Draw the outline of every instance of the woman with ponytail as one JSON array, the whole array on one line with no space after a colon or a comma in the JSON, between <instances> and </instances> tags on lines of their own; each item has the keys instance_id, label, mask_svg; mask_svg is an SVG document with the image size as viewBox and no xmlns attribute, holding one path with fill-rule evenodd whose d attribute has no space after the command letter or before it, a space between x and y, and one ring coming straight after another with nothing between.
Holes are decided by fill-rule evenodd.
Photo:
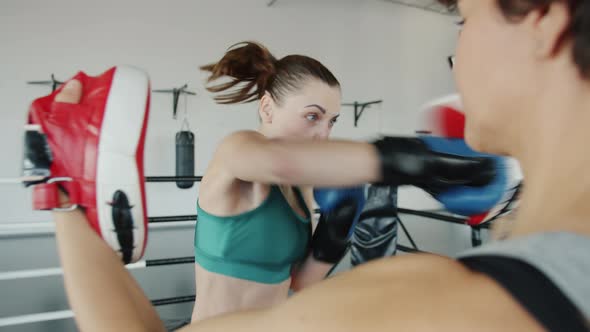
<instances>
[{"instance_id":1,"label":"woman with ponytail","mask_svg":"<svg viewBox=\"0 0 590 332\"><path fill-rule=\"evenodd\" d=\"M201 182L197 206L199 219L195 229L196 288L198 294L193 313L193 321L232 311L270 306L286 299L290 289L297 290L324 277L332 265L314 260L308 253L312 227L310 215L313 205L312 188L292 186L297 175L290 172L289 158L285 159L286 151L275 150L280 147L271 143L280 140L323 140L327 138L340 113L340 84L331 72L317 60L301 55L290 55L277 60L263 45L251 42L244 42L231 47L218 63L206 65L200 68L209 73L207 90L215 94L215 100L221 104L257 102L260 124L258 130L237 132L225 138L218 148ZM220 78L225 79L222 83L211 85Z\"/></svg>"}]
</instances>

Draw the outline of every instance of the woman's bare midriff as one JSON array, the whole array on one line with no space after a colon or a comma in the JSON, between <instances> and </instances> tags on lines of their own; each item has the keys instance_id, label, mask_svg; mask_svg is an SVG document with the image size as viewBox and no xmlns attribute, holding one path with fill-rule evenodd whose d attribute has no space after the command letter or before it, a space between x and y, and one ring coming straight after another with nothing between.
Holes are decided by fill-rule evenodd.
<instances>
[{"instance_id":1,"label":"woman's bare midriff","mask_svg":"<svg viewBox=\"0 0 590 332\"><path fill-rule=\"evenodd\" d=\"M198 264L195 264L196 292L196 299L192 317L193 322L222 314L241 310L262 308L271 306L283 302L288 296L289 289L291 280L289 279L277 284L264 284L222 275L207 271Z\"/></svg>"},{"instance_id":2,"label":"woman's bare midriff","mask_svg":"<svg viewBox=\"0 0 590 332\"><path fill-rule=\"evenodd\" d=\"M191 321L196 321L231 312L268 307L285 301L288 296L291 282L290 278L278 284L265 284L236 278L211 272L203 268L199 264L195 263L196 298ZM268 197L271 187L267 184L239 182L229 189L226 188L225 180L218 174L208 170L201 184L200 190L204 193L198 198L202 208L215 215L222 216L231 216L253 210L262 204ZM289 186L280 186L282 194L294 211L302 217L306 217L305 207L300 206L293 189ZM311 187L301 188L307 206L313 206L313 193Z\"/></svg>"}]
</instances>

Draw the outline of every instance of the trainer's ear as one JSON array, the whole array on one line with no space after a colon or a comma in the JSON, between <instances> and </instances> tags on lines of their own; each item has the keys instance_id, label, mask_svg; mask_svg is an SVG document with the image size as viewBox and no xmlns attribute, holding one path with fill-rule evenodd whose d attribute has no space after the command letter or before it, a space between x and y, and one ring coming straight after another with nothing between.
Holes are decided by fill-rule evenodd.
<instances>
[{"instance_id":1,"label":"trainer's ear","mask_svg":"<svg viewBox=\"0 0 590 332\"><path fill-rule=\"evenodd\" d=\"M76 104L80 102L82 95L83 90L82 83L79 81L75 79L68 81L58 94L55 97L54 101L59 102Z\"/></svg>"},{"instance_id":2,"label":"trainer's ear","mask_svg":"<svg viewBox=\"0 0 590 332\"><path fill-rule=\"evenodd\" d=\"M564 39L570 26L571 18L569 8L566 1L553 1L548 4L530 12L523 22L527 27L533 41L533 52L537 58L545 58L552 57L558 54L564 45Z\"/></svg>"}]
</instances>

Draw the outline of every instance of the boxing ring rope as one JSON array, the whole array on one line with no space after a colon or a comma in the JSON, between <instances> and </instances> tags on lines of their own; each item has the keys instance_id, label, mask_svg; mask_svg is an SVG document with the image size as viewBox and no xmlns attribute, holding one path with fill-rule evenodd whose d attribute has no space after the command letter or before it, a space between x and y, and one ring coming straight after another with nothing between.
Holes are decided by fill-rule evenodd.
<instances>
[{"instance_id":1,"label":"boxing ring rope","mask_svg":"<svg viewBox=\"0 0 590 332\"><path fill-rule=\"evenodd\" d=\"M47 222L35 222L33 223L0 223L0 236L32 235L41 234L52 234L54 229L53 223ZM148 217L149 227L151 229L163 228L171 226L193 226L197 219L197 215L180 215L176 216L168 216ZM402 214L413 215L450 223L462 225L466 225L466 219L428 211L424 211L401 208L397 208L397 213ZM471 227L475 230L490 228L489 223ZM404 233L409 234L401 222ZM317 209L313 212L320 213ZM412 243L413 247L416 244Z\"/></svg>"},{"instance_id":2,"label":"boxing ring rope","mask_svg":"<svg viewBox=\"0 0 590 332\"><path fill-rule=\"evenodd\" d=\"M0 281L13 280L17 280L29 278L47 277L50 276L62 275L63 272L61 268L46 268L44 269L34 269L4 272L0 272ZM172 265L181 264L194 263L194 257L187 256L189 257L182 257L158 259L144 260L129 264L125 267L130 270L156 266Z\"/></svg>"},{"instance_id":3,"label":"boxing ring rope","mask_svg":"<svg viewBox=\"0 0 590 332\"><path fill-rule=\"evenodd\" d=\"M0 319L0 327L4 327L25 324L41 322L57 320L73 318L75 316L71 310L63 310L61 311L46 312L44 313L31 314L1 318Z\"/></svg>"},{"instance_id":4,"label":"boxing ring rope","mask_svg":"<svg viewBox=\"0 0 590 332\"><path fill-rule=\"evenodd\" d=\"M33 323L73 318L74 316L73 312L69 310L57 311L0 318L0 327ZM63 274L62 268L48 268L46 269L38 269L15 271L0 273L0 281L15 280L61 275ZM194 257L181 257L156 259L141 261L126 265L129 270L138 269L156 266L160 266L186 264L191 264L195 261ZM184 296L152 300L152 304L156 306L194 302L197 295L190 295ZM426 253L423 251L397 244L397 250L408 253Z\"/></svg>"},{"instance_id":5,"label":"boxing ring rope","mask_svg":"<svg viewBox=\"0 0 590 332\"><path fill-rule=\"evenodd\" d=\"M430 255L430 252L425 251L405 246L398 244L396 246L396 249L402 252L409 253L429 253Z\"/></svg>"},{"instance_id":6,"label":"boxing ring rope","mask_svg":"<svg viewBox=\"0 0 590 332\"><path fill-rule=\"evenodd\" d=\"M0 281L17 280L32 278L36 278L63 275L63 270L60 268L45 268L41 269L33 269L23 270L4 272L0 272ZM129 264L125 266L128 270L140 269L150 267L171 265L190 264L195 262L194 256L186 256L184 257L180 257L144 260ZM398 244L397 249L403 252L410 253L426 253L426 252Z\"/></svg>"},{"instance_id":7,"label":"boxing ring rope","mask_svg":"<svg viewBox=\"0 0 590 332\"><path fill-rule=\"evenodd\" d=\"M0 318L0 327L33 323L73 318L75 314L70 310L57 311ZM0 273L0 281L21 279L26 278L44 277L49 276L62 275L63 272L61 268L50 268L48 269L26 270ZM194 263L194 257L178 257L176 258L169 258L140 261L135 263L126 265L127 269L134 269L145 268L155 266L159 266L183 264ZM152 305L157 306L193 302L195 301L197 295L183 296L152 300ZM397 245L397 250L409 253L425 253L422 251L401 245Z\"/></svg>"},{"instance_id":8,"label":"boxing ring rope","mask_svg":"<svg viewBox=\"0 0 590 332\"><path fill-rule=\"evenodd\" d=\"M55 227L53 223L48 221L49 222L9 223L0 223L0 238L4 237L25 236L39 235L54 234ZM196 216L167 216L163 217L155 217L157 221L148 225L149 230L176 227L188 227L195 226Z\"/></svg>"},{"instance_id":9,"label":"boxing ring rope","mask_svg":"<svg viewBox=\"0 0 590 332\"><path fill-rule=\"evenodd\" d=\"M202 181L202 176L185 177L171 176L145 176L145 182L153 183L164 182L189 181L198 182ZM24 181L19 178L0 178L0 184L20 184Z\"/></svg>"},{"instance_id":10,"label":"boxing ring rope","mask_svg":"<svg viewBox=\"0 0 590 332\"><path fill-rule=\"evenodd\" d=\"M65 319L74 318L74 313L70 310L62 310L60 311L56 311L40 313L15 316L3 318L0 318L0 327L12 326L17 325L50 321ZM152 305L156 306L160 306L174 304L193 302L195 301L196 295L188 295L190 296L185 296L151 300Z\"/></svg>"},{"instance_id":11,"label":"boxing ring rope","mask_svg":"<svg viewBox=\"0 0 590 332\"><path fill-rule=\"evenodd\" d=\"M428 211L422 211L402 208L398 208L398 213L407 214L425 217L436 220L444 221L457 224L466 225L466 218L457 217L440 214ZM147 176L145 178L146 182L151 183L160 183L182 181L189 181L200 182L204 176L185 177L171 176ZM166 222L166 219L160 219L158 220L150 220L150 222ZM489 224L486 224L476 227L485 229L489 228ZM316 213L320 211L315 210ZM403 227L406 234L405 227ZM159 217L162 218L167 218L165 217Z\"/></svg>"},{"instance_id":12,"label":"boxing ring rope","mask_svg":"<svg viewBox=\"0 0 590 332\"><path fill-rule=\"evenodd\" d=\"M0 237L23 235L54 234L54 225L49 222L33 222L31 223L0 223ZM148 217L149 229L167 228L174 226L194 226L197 219L197 215L179 215L177 216L168 216ZM398 213L423 217L434 220L467 226L464 218L455 217L427 211L422 211L403 208L397 208ZM487 229L490 227L488 223L477 226L472 226L473 230ZM406 228L402 226L403 231L408 235ZM313 212L318 213L319 209Z\"/></svg>"},{"instance_id":13,"label":"boxing ring rope","mask_svg":"<svg viewBox=\"0 0 590 332\"><path fill-rule=\"evenodd\" d=\"M425 217L431 219L457 224L466 225L466 219L427 211L422 211L403 208L397 208L398 213ZM43 222L37 223L0 224L0 235L25 235L28 234L22 229L28 229L45 228L47 232L48 224ZM147 176L144 180L148 183L164 183L180 181L187 181L200 182L204 176L183 177L175 176ZM197 220L197 215L182 215L178 216L148 217L149 224L178 222L189 221L193 222ZM17 178L0 178L0 184L5 183L11 183L15 184L23 182ZM482 229L489 228L489 224L484 224L473 228ZM178 226L191 225L191 223L179 223ZM408 233L403 226L405 234ZM320 211L316 209L315 212L317 213ZM12 234L11 231L18 231Z\"/></svg>"},{"instance_id":14,"label":"boxing ring rope","mask_svg":"<svg viewBox=\"0 0 590 332\"><path fill-rule=\"evenodd\" d=\"M188 181L199 182L201 181L203 177L201 176L188 177L172 176L148 176L146 177L145 178L145 182L152 183L172 182L181 181Z\"/></svg>"},{"instance_id":15,"label":"boxing ring rope","mask_svg":"<svg viewBox=\"0 0 590 332\"><path fill-rule=\"evenodd\" d=\"M0 318L0 327L73 318L75 314L70 310L63 310L50 312L31 314ZM29 230L44 230L52 234L54 229L52 223L39 222L34 223L0 224L0 236L7 235L18 235L37 234ZM59 268L44 268L4 272L0 272L0 281L15 280L63 275L63 270ZM161 228L174 225L183 226L194 226L198 218L197 215L180 215L176 216L168 216L148 217L149 228ZM126 265L126 269L133 270L156 266L191 264L195 262L194 256L169 258L145 260ZM423 211L401 208L397 208L398 213L418 216L450 223L465 225L466 219L437 213L429 211ZM198 182L202 180L202 176L188 177L164 176L151 176L146 178L146 182L157 183L181 181L193 181ZM151 301L154 306L158 306L182 303L195 302L196 295L183 296L152 300ZM400 218L400 224L412 247L397 244L397 251L408 253L428 253L418 249L416 245ZM3 183L18 183L17 180L4 179ZM488 225L482 225L477 228L488 228ZM320 213L317 208L314 213Z\"/></svg>"},{"instance_id":16,"label":"boxing ring rope","mask_svg":"<svg viewBox=\"0 0 590 332\"><path fill-rule=\"evenodd\" d=\"M416 210L404 208L397 208L399 214L405 214L419 216L427 218L436 220L443 221L450 223L463 225L467 225L466 223L467 219L465 218L452 216L438 213L430 211L426 211ZM479 226L483 228L488 228L487 224L484 225Z\"/></svg>"}]
</instances>

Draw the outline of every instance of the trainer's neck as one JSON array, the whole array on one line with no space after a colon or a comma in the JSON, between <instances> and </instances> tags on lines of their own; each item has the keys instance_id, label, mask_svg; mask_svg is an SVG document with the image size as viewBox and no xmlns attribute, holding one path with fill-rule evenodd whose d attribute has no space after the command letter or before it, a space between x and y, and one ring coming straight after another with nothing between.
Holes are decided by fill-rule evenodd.
<instances>
[{"instance_id":1,"label":"trainer's neck","mask_svg":"<svg viewBox=\"0 0 590 332\"><path fill-rule=\"evenodd\" d=\"M272 138L271 130L266 126L262 124L258 127L257 131L268 138Z\"/></svg>"},{"instance_id":2,"label":"trainer's neck","mask_svg":"<svg viewBox=\"0 0 590 332\"><path fill-rule=\"evenodd\" d=\"M527 148L515 153L516 158L520 161L524 175L524 188L520 207L510 236L518 236L541 232L564 231L590 235L590 88L582 83L559 89L539 100L535 115L531 118L532 124L527 125L529 129L520 145Z\"/></svg>"}]
</instances>

